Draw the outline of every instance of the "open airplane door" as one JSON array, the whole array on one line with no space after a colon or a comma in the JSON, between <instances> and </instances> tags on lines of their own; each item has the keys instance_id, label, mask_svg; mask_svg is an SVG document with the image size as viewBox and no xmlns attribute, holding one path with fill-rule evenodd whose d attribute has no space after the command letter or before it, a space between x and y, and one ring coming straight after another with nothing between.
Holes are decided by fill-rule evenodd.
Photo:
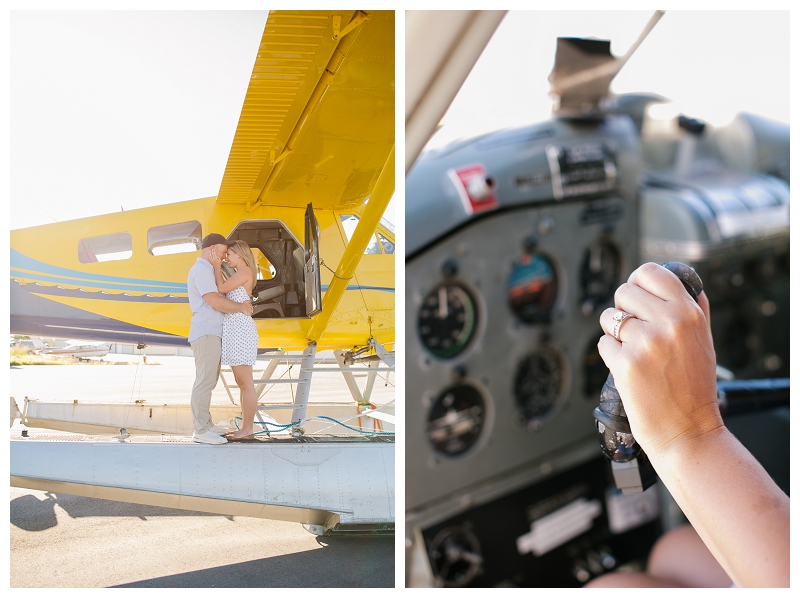
<instances>
[{"instance_id":1,"label":"open airplane door","mask_svg":"<svg viewBox=\"0 0 800 598\"><path fill-rule=\"evenodd\" d=\"M306 210L305 225L305 279L306 301L306 316L313 316L321 311L321 287L319 265L319 226L313 212L313 205L309 203Z\"/></svg>"}]
</instances>

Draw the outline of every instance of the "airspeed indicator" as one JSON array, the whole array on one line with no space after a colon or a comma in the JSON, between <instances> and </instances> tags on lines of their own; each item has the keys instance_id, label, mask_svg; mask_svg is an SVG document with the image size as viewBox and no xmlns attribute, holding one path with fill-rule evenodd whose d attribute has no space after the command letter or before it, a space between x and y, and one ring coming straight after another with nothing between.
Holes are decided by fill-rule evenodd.
<instances>
[{"instance_id":1,"label":"airspeed indicator","mask_svg":"<svg viewBox=\"0 0 800 598\"><path fill-rule=\"evenodd\" d=\"M436 357L445 359L454 357L460 353L468 346L474 335L477 323L477 311L474 299L465 288L457 284L441 284L426 295L419 310L417 327L420 340L427 350Z\"/></svg>"}]
</instances>

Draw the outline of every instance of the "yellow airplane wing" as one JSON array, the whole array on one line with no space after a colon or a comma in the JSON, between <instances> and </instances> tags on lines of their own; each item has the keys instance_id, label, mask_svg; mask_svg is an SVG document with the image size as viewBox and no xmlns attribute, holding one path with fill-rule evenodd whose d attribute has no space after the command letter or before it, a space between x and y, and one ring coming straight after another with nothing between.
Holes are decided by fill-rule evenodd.
<instances>
[{"instance_id":1,"label":"yellow airplane wing","mask_svg":"<svg viewBox=\"0 0 800 598\"><path fill-rule=\"evenodd\" d=\"M267 21L220 189L217 202L227 204L245 204L247 211L258 205L303 207L312 202L316 209L360 204L371 191L394 144L394 11L271 11Z\"/></svg>"}]
</instances>

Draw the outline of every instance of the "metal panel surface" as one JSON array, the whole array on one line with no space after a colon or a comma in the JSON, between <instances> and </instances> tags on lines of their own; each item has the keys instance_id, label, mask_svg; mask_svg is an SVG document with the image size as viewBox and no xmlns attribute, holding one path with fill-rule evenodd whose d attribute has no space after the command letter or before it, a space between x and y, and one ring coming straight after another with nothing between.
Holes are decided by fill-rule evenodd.
<instances>
[{"instance_id":1,"label":"metal panel surface","mask_svg":"<svg viewBox=\"0 0 800 598\"><path fill-rule=\"evenodd\" d=\"M642 165L631 120L620 116L582 124L561 120L461 141L422 156L407 177L406 332L407 379L406 386L406 498L407 518L426 518L425 512L472 494L525 470L553 471L554 458L597 435L592 412L605 375L596 345L603 332L598 323L599 312L613 304L613 291L638 264L638 181ZM438 354L429 347L430 303L438 305L442 323L451 309L441 297L448 287L460 288L472 303L470 337L457 352ZM512 282L525 265L538 261L552 267L552 302L537 320L524 321L512 305ZM447 175L479 164L494 182L495 204L475 212L459 198L457 180ZM470 389L479 406L457 412L446 403L452 389ZM434 434L468 437L461 450L449 452L436 444ZM590 179L592 154L603 155L609 164L600 178ZM605 292L591 291L594 281L586 273L603 272ZM548 155L568 152L575 163L548 163ZM481 410L481 422L469 432L468 410ZM532 404L521 408L520 397L531 388ZM560 183L562 198L555 197L554 183ZM547 369L556 363L557 375Z\"/></svg>"},{"instance_id":2,"label":"metal panel surface","mask_svg":"<svg viewBox=\"0 0 800 598\"><path fill-rule=\"evenodd\" d=\"M20 439L11 441L11 476L48 482L73 484L237 502L325 511L338 514L342 524L389 523L394 522L394 442L333 440L329 442L287 442L232 443L218 446L132 437L130 441L120 442L112 437L85 439L64 436L65 440Z\"/></svg>"}]
</instances>

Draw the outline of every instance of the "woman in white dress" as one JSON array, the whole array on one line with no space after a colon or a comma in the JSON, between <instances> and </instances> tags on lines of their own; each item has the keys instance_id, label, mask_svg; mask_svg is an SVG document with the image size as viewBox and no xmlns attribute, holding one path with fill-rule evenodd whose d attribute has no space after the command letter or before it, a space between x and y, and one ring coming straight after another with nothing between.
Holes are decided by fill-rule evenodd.
<instances>
[{"instance_id":1,"label":"woman in white dress","mask_svg":"<svg viewBox=\"0 0 800 598\"><path fill-rule=\"evenodd\" d=\"M240 390L240 402L242 410L242 425L240 429L227 435L228 440L246 440L254 438L253 429L257 401L253 378L253 366L255 362L258 343L258 335L254 320L243 313L229 314L225 313L223 324L221 364L230 366ZM238 240L227 250L227 262L235 272L227 278L222 270L222 260L218 257L212 259L218 291L225 294L227 299L241 303L250 300L253 289L256 283L256 266L254 257L250 248L245 242Z\"/></svg>"}]
</instances>

